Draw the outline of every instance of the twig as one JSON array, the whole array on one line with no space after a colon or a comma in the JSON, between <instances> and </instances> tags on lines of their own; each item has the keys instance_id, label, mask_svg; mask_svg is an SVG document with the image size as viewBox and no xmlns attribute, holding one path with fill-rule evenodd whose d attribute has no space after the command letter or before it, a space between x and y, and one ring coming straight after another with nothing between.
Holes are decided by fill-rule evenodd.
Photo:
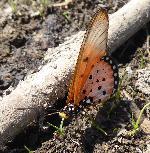
<instances>
[{"instance_id":1,"label":"twig","mask_svg":"<svg viewBox=\"0 0 150 153\"><path fill-rule=\"evenodd\" d=\"M70 3L74 1L72 0L65 0L64 2L52 4L51 6L56 7L61 7L66 6Z\"/></svg>"},{"instance_id":2,"label":"twig","mask_svg":"<svg viewBox=\"0 0 150 153\"><path fill-rule=\"evenodd\" d=\"M131 96L126 92L128 91L123 90L122 93L128 100L132 101L133 100Z\"/></svg>"}]
</instances>

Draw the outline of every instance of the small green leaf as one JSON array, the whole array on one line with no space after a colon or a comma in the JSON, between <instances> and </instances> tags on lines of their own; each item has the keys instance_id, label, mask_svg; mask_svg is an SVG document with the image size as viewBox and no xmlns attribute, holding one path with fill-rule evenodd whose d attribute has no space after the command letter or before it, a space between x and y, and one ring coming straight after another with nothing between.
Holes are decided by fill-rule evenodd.
<instances>
[{"instance_id":1,"label":"small green leaf","mask_svg":"<svg viewBox=\"0 0 150 153\"><path fill-rule=\"evenodd\" d=\"M33 153L33 151L31 151L28 147L24 145L24 147L29 153Z\"/></svg>"}]
</instances>

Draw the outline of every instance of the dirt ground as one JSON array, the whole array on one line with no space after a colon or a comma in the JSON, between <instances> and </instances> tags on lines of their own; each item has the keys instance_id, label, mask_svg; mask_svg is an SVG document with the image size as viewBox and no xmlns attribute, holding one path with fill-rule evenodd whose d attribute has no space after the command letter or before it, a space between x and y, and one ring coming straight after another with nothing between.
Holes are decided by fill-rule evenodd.
<instances>
[{"instance_id":1,"label":"dirt ground","mask_svg":"<svg viewBox=\"0 0 150 153\"><path fill-rule=\"evenodd\" d=\"M41 130L41 123L38 123L29 127L19 135L15 139L13 142L9 142L2 152L21 153L29 151L23 146L27 146L31 150L42 153L49 152L54 153L59 152L68 153L72 152L101 153L113 153L150 153L150 135L141 128L135 135L128 135L133 128L132 125L132 114L133 112L135 119L137 114L142 108L150 100L149 95L144 93L137 89L134 83L138 80L137 70L143 69L148 67L149 59L149 55L147 47L147 37L150 32L150 25L149 23L138 32L117 50L113 55L116 60L119 67L120 80L122 81L120 88L121 95L118 99L113 98L107 102L102 106L98 105L85 110L85 114L81 113L70 121L65 122L64 135L56 134L55 129L51 127L45 131ZM42 64L42 59L48 48L55 47L64 42L64 38L76 33L81 30L85 30L86 25L93 14L99 7L103 7L107 8L109 13L112 13L116 11L125 4L128 0L123 1L109 0L77 0L72 2L65 6L57 7L48 6L44 0L39 1L23 0L16 2L4 0L0 2L0 96L7 95L16 87L20 80L24 79L26 75L36 72ZM60 126L60 118L57 116L53 116L47 120L46 116L44 122L48 121L54 125ZM142 119L150 119L150 110L147 108ZM62 2L63 1L50 1L50 5ZM129 76L126 72L127 70L132 72ZM105 131L106 132L102 132L101 128ZM58 109L59 106L54 106ZM61 103L62 99L58 102Z\"/></svg>"}]
</instances>

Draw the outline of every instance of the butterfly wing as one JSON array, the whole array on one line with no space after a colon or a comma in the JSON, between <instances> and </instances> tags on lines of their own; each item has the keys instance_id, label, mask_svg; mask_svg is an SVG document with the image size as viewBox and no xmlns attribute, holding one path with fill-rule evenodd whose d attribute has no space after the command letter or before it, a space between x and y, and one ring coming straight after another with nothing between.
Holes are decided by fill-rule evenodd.
<instances>
[{"instance_id":1,"label":"butterfly wing","mask_svg":"<svg viewBox=\"0 0 150 153\"><path fill-rule=\"evenodd\" d=\"M97 62L90 73L87 79L81 92L82 92L81 100L82 99L83 99L81 104L89 104L93 102L100 101L104 101L108 99L114 93L118 86L118 71L117 67L113 61L109 56L105 56Z\"/></svg>"},{"instance_id":2,"label":"butterfly wing","mask_svg":"<svg viewBox=\"0 0 150 153\"><path fill-rule=\"evenodd\" d=\"M106 55L107 42L108 34L108 15L105 9L100 9L94 16L91 21L88 28L84 39L82 44L77 62L75 69L74 77L71 84L67 100L68 103L73 103L78 106L80 101L82 100L82 95L81 91L92 69L99 60L100 59L104 56Z\"/></svg>"}]
</instances>

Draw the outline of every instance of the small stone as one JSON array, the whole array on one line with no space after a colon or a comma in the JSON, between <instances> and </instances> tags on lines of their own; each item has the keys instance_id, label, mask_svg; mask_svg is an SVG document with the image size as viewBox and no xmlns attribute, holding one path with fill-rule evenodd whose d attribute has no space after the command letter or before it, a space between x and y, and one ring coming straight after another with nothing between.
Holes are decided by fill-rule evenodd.
<instances>
[{"instance_id":1,"label":"small stone","mask_svg":"<svg viewBox=\"0 0 150 153\"><path fill-rule=\"evenodd\" d=\"M150 66L146 67L148 68L137 70L138 78L138 79L135 84L136 88L142 92L142 93L150 95Z\"/></svg>"},{"instance_id":2,"label":"small stone","mask_svg":"<svg viewBox=\"0 0 150 153\"><path fill-rule=\"evenodd\" d=\"M132 67L127 66L126 69L127 74L130 76L131 76L133 72L131 68Z\"/></svg>"},{"instance_id":3,"label":"small stone","mask_svg":"<svg viewBox=\"0 0 150 153\"><path fill-rule=\"evenodd\" d=\"M146 134L150 134L150 122L146 117L141 124L140 126L142 129Z\"/></svg>"}]
</instances>

